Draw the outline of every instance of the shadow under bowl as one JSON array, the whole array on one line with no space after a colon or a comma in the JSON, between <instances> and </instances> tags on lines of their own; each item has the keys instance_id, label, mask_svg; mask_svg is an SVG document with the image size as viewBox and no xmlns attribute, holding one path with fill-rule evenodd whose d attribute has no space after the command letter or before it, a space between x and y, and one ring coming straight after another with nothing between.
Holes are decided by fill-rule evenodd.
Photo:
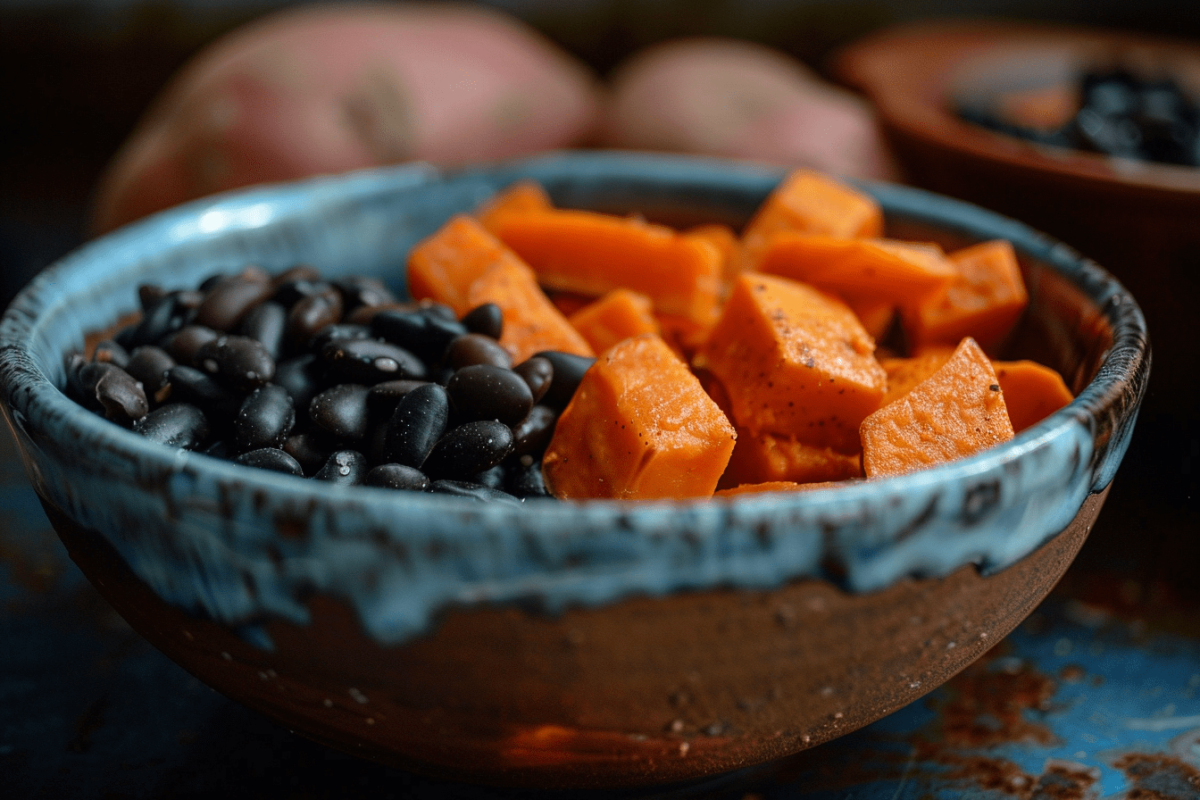
<instances>
[{"instance_id":1,"label":"shadow under bowl","mask_svg":"<svg viewBox=\"0 0 1200 800\"><path fill-rule=\"evenodd\" d=\"M401 287L405 254L416 241L517 178L538 179L559 205L638 213L677 224L717 220L740 226L780 179L781 171L709 160L623 154L564 154L446 174L411 166L240 192L174 209L93 242L38 277L14 303L0 327L0 370L5 414L47 515L84 573L136 630L202 681L318 741L392 765L469 781L548 788L641 786L693 780L788 755L864 726L936 688L1002 638L1036 606L1067 568L1091 528L1128 442L1150 365L1144 323L1131 296L1100 268L1020 224L958 202L897 186L865 185L885 207L889 235L937 241L950 248L998 236L1014 241L1032 302L1009 355L1036 358L1060 370L1078 396L1070 405L998 448L924 472L823 491L682 502L528 502L520 509L447 497L314 483L157 446L84 410L64 396L64 356L136 309L136 285L193 286L209 274L253 262L273 270L308 262L327 274L374 273Z\"/></svg>"}]
</instances>

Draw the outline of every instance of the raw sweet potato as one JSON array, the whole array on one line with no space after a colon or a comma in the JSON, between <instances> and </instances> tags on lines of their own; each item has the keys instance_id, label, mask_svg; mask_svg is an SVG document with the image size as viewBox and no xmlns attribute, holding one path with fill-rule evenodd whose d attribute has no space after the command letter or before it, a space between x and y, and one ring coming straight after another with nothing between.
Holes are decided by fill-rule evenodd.
<instances>
[{"instance_id":1,"label":"raw sweet potato","mask_svg":"<svg viewBox=\"0 0 1200 800\"><path fill-rule=\"evenodd\" d=\"M1072 401L1073 396L1058 372L1031 360L993 362L998 381L1002 388L1010 418L1015 432L1019 433L1035 424Z\"/></svg>"},{"instance_id":2,"label":"raw sweet potato","mask_svg":"<svg viewBox=\"0 0 1200 800\"><path fill-rule=\"evenodd\" d=\"M415 299L431 299L447 304L460 316L480 304L491 302L501 307L504 323L500 343L519 361L541 350L557 350L591 356L593 350L542 292L531 269L470 217L458 216L413 248L409 255L408 274L409 291Z\"/></svg>"},{"instance_id":3,"label":"raw sweet potato","mask_svg":"<svg viewBox=\"0 0 1200 800\"><path fill-rule=\"evenodd\" d=\"M1028 298L1015 254L1010 243L1003 240L994 240L951 253L948 257L959 276L941 292L930 296L905 311L905 328L911 348L918 348L932 344L955 344L967 336L974 338L986 352L994 353L1007 336L1025 308Z\"/></svg>"},{"instance_id":4,"label":"raw sweet potato","mask_svg":"<svg viewBox=\"0 0 1200 800\"><path fill-rule=\"evenodd\" d=\"M534 269L541 283L551 289L598 296L619 288L628 288L651 297L655 310L680 315L702 324L715 319L720 290L721 254L715 245L703 238L679 234L670 228L637 219L578 210L553 210L523 214L502 215L496 222L496 235Z\"/></svg>"},{"instance_id":5,"label":"raw sweet potato","mask_svg":"<svg viewBox=\"0 0 1200 800\"><path fill-rule=\"evenodd\" d=\"M967 337L944 365L901 397L868 416L861 425L864 473L870 478L902 474L968 456L1013 438L1014 432L1005 406L1004 395L990 361L975 341Z\"/></svg>"},{"instance_id":6,"label":"raw sweet potato","mask_svg":"<svg viewBox=\"0 0 1200 800\"><path fill-rule=\"evenodd\" d=\"M938 245L879 239L850 239L785 231L772 236L758 267L761 272L791 278L843 296L850 292L859 297L890 301L894 305L914 305L932 293L946 288L959 275Z\"/></svg>"},{"instance_id":7,"label":"raw sweet potato","mask_svg":"<svg viewBox=\"0 0 1200 800\"><path fill-rule=\"evenodd\" d=\"M795 232L843 238L865 238L883 236L883 218L880 206L872 197L828 176L808 170L797 170L789 175L769 196L750 221L743 233L739 257L739 272L757 270L766 251L775 235L784 232Z\"/></svg>"},{"instance_id":8,"label":"raw sweet potato","mask_svg":"<svg viewBox=\"0 0 1200 800\"><path fill-rule=\"evenodd\" d=\"M873 357L874 343L852 312L841 300L808 286L775 276L744 274L735 281L729 301L697 360L717 377L729 396L736 425L753 433L774 433L792 437L809 444L855 453L859 447L858 426L879 404L885 390L886 374Z\"/></svg>"},{"instance_id":9,"label":"raw sweet potato","mask_svg":"<svg viewBox=\"0 0 1200 800\"><path fill-rule=\"evenodd\" d=\"M627 289L619 289L608 293L598 300L584 307L568 317L568 321L588 342L596 353L601 353L622 340L646 333L659 334L659 325L652 312L652 303L646 296Z\"/></svg>"},{"instance_id":10,"label":"raw sweet potato","mask_svg":"<svg viewBox=\"0 0 1200 800\"><path fill-rule=\"evenodd\" d=\"M542 464L547 486L555 497L636 499L710 497L733 451L737 433L688 368L659 337L648 334L619 343L601 355L587 373L559 419Z\"/></svg>"},{"instance_id":11,"label":"raw sweet potato","mask_svg":"<svg viewBox=\"0 0 1200 800\"><path fill-rule=\"evenodd\" d=\"M827 447L819 447L801 442L793 438L768 434L753 435L747 431L739 431L738 440L725 473L718 485L724 487L765 482L779 482L806 483L843 480L863 476L859 453L844 454Z\"/></svg>"}]
</instances>

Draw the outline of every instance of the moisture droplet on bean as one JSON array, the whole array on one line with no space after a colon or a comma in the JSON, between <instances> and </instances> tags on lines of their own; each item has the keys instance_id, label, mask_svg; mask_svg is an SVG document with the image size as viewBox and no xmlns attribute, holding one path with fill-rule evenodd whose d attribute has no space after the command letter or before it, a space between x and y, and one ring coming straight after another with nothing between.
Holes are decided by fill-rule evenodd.
<instances>
[{"instance_id":1,"label":"moisture droplet on bean","mask_svg":"<svg viewBox=\"0 0 1200 800\"><path fill-rule=\"evenodd\" d=\"M312 400L309 407L309 416L312 422L325 431L340 439L354 441L362 439L367 434L369 423L369 416L367 404L368 387L357 384L341 384L320 392Z\"/></svg>"},{"instance_id":2,"label":"moisture droplet on bean","mask_svg":"<svg viewBox=\"0 0 1200 800\"><path fill-rule=\"evenodd\" d=\"M420 468L446 430L449 417L449 398L445 389L438 384L428 383L420 386L409 392L401 399L387 425L384 446L384 456L388 461L416 468Z\"/></svg>"},{"instance_id":3,"label":"moisture droplet on bean","mask_svg":"<svg viewBox=\"0 0 1200 800\"><path fill-rule=\"evenodd\" d=\"M442 361L445 365L456 370L469 366L483 364L491 365L506 369L512 368L512 356L493 339L481 334L469 333L455 338L447 347Z\"/></svg>"},{"instance_id":4,"label":"moisture droplet on bean","mask_svg":"<svg viewBox=\"0 0 1200 800\"><path fill-rule=\"evenodd\" d=\"M364 485L398 490L415 491L425 491L430 485L429 479L419 469L399 464L382 464L370 470L362 481Z\"/></svg>"},{"instance_id":5,"label":"moisture droplet on bean","mask_svg":"<svg viewBox=\"0 0 1200 800\"><path fill-rule=\"evenodd\" d=\"M449 380L446 388L454 408L460 419L468 421L487 419L496 419L507 426L516 424L528 414L533 404L533 396L527 383L512 370L484 364L460 368Z\"/></svg>"},{"instance_id":6,"label":"moisture droplet on bean","mask_svg":"<svg viewBox=\"0 0 1200 800\"><path fill-rule=\"evenodd\" d=\"M447 480L436 480L428 487L431 492L475 499L482 502L497 501L513 505L520 506L522 502L517 498L504 492L478 484L463 481Z\"/></svg>"},{"instance_id":7,"label":"moisture droplet on bean","mask_svg":"<svg viewBox=\"0 0 1200 800\"><path fill-rule=\"evenodd\" d=\"M193 450L204 444L210 435L210 424L204 413L198 407L185 403L173 403L161 407L151 412L135 423L134 430L148 439L171 447Z\"/></svg>"},{"instance_id":8,"label":"moisture droplet on bean","mask_svg":"<svg viewBox=\"0 0 1200 800\"><path fill-rule=\"evenodd\" d=\"M234 461L239 464L303 477L303 470L297 461L281 449L271 448L262 448L237 455Z\"/></svg>"},{"instance_id":9,"label":"moisture droplet on bean","mask_svg":"<svg viewBox=\"0 0 1200 800\"><path fill-rule=\"evenodd\" d=\"M533 395L534 403L539 403L550 387L554 376L554 371L552 363L544 357L534 356L514 367L514 371L527 383Z\"/></svg>"},{"instance_id":10,"label":"moisture droplet on bean","mask_svg":"<svg viewBox=\"0 0 1200 800\"><path fill-rule=\"evenodd\" d=\"M217 376L219 380L236 391L248 392L270 381L275 374L275 362L260 342L246 336L224 335L213 341L202 345L197 354L198 367L209 374Z\"/></svg>"},{"instance_id":11,"label":"moisture droplet on bean","mask_svg":"<svg viewBox=\"0 0 1200 800\"><path fill-rule=\"evenodd\" d=\"M503 313L499 306L493 303L484 303L474 308L461 318L461 323L472 333L481 334L495 340L500 340L503 330Z\"/></svg>"},{"instance_id":12,"label":"moisture droplet on bean","mask_svg":"<svg viewBox=\"0 0 1200 800\"><path fill-rule=\"evenodd\" d=\"M553 376L551 384L541 402L560 410L566 406L574 394L586 372L595 362L594 358L557 351L543 351L535 354L535 357L543 357L550 361L553 367Z\"/></svg>"},{"instance_id":13,"label":"moisture droplet on bean","mask_svg":"<svg viewBox=\"0 0 1200 800\"><path fill-rule=\"evenodd\" d=\"M331 454L326 462L314 476L315 479L341 485L356 485L362 482L368 470L367 460L363 454L355 450L340 450Z\"/></svg>"},{"instance_id":14,"label":"moisture droplet on bean","mask_svg":"<svg viewBox=\"0 0 1200 800\"><path fill-rule=\"evenodd\" d=\"M433 479L471 476L489 469L503 461L513 448L512 432L505 424L492 420L480 420L463 424L446 433L437 443L423 465L424 471Z\"/></svg>"},{"instance_id":15,"label":"moisture droplet on bean","mask_svg":"<svg viewBox=\"0 0 1200 800\"><path fill-rule=\"evenodd\" d=\"M388 342L371 339L334 339L321 350L321 357L332 375L340 380L369 385L392 379L420 379L425 377L426 369L423 362L407 350Z\"/></svg>"},{"instance_id":16,"label":"moisture droplet on bean","mask_svg":"<svg viewBox=\"0 0 1200 800\"><path fill-rule=\"evenodd\" d=\"M233 444L238 453L264 448L280 448L291 431L295 421L295 412L291 395L282 387L271 383L257 389L244 399L233 423Z\"/></svg>"}]
</instances>

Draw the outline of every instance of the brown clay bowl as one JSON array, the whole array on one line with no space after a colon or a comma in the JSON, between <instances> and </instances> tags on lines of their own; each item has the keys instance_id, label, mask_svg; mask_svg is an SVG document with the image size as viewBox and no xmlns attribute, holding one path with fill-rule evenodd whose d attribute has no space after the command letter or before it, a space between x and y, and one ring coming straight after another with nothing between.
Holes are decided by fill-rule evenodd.
<instances>
[{"instance_id":1,"label":"brown clay bowl","mask_svg":"<svg viewBox=\"0 0 1200 800\"><path fill-rule=\"evenodd\" d=\"M528 502L521 508L451 497L314 483L155 445L75 405L63 393L63 356L134 309L139 282L189 286L213 271L253 261L271 269L307 260L328 273L374 273L399 283L405 251L446 219L520 177L536 178L560 204L632 212L683 223L707 219L741 224L782 176L778 171L711 160L576 153L441 175L422 167L406 167L243 192L171 210L94 242L42 274L13 304L0 327L0 376L4 411L49 518L87 577L140 634L209 685L320 742L393 765L470 781L537 787L622 787L692 780L786 756L861 727L931 691L996 643L1038 604L1070 564L1099 511L1131 433L1150 365L1143 320L1133 299L1101 269L1020 224L957 202L896 186L867 186L885 207L892 235L936 239L951 247L1000 235L1015 242L1033 300L1014 347L1061 370L1079 396L1073 403L999 448L922 473L830 490L699 502Z\"/></svg>"}]
</instances>

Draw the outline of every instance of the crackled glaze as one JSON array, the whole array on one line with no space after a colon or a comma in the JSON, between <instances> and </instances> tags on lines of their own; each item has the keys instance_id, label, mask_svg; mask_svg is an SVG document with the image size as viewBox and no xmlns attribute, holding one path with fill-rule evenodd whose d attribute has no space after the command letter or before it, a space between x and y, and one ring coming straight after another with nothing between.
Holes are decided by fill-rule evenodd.
<instances>
[{"instance_id":1,"label":"crackled glaze","mask_svg":"<svg viewBox=\"0 0 1200 800\"><path fill-rule=\"evenodd\" d=\"M958 202L897 186L867 185L892 220L948 231L966 240L1008 237L1031 269L1036 303L1038 273L1081 294L1075 325L1095 330L1065 343L1100 366L1074 402L1002 447L925 472L832 490L705 502L647 503L529 501L521 509L440 496L324 484L270 473L152 444L78 407L63 394L63 354L81 349L84 337L135 310L138 283L191 286L209 274L253 262L272 270L307 262L328 274L371 273L401 288L406 250L448 218L518 178L539 179L559 204L608 210L640 210L660 218L743 220L780 179L780 170L686 158L603 154L565 154L442 175L427 166L406 166L237 193L173 209L91 243L44 272L13 302L0 327L0 367L6 416L18 437L28 473L43 501L85 529L98 531L157 595L175 606L236 628L258 645L271 646L259 624L273 618L304 624L314 591L351 605L370 636L383 645L410 641L444 609L515 603L553 613L572 607L598 608L628 598L725 587L768 589L805 577L825 578L854 593L884 589L905 576L943 576L970 562L989 573L1019 561L1068 525L1089 495L1107 487L1127 446L1150 367L1144 322L1132 298L1101 269L1022 225Z\"/></svg>"}]
</instances>

